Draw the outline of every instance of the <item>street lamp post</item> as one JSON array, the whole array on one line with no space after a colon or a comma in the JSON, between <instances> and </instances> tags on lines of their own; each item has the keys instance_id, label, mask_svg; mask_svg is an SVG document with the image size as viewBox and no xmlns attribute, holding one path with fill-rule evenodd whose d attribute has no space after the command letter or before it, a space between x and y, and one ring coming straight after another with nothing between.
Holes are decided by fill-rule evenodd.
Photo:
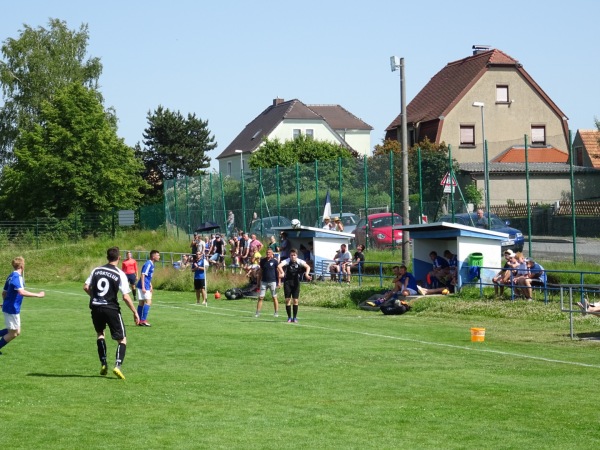
<instances>
[{"instance_id":1,"label":"street lamp post","mask_svg":"<svg viewBox=\"0 0 600 450\"><path fill-rule=\"evenodd\" d=\"M409 214L409 198L408 175L408 143L407 128L405 83L404 70L404 59L392 55L390 62L392 72L399 70L400 74L400 97L401 131L402 170L402 205L403 225L409 225L410 221ZM403 230L402 237L402 263L408 266L410 257L410 241L408 231Z\"/></svg>"},{"instance_id":2,"label":"street lamp post","mask_svg":"<svg viewBox=\"0 0 600 450\"><path fill-rule=\"evenodd\" d=\"M235 153L240 153L240 167L241 185L242 213L242 228L245 232L246 223L246 219L245 196L244 176L243 163L243 150L237 149L236 148Z\"/></svg>"},{"instance_id":3,"label":"street lamp post","mask_svg":"<svg viewBox=\"0 0 600 450\"><path fill-rule=\"evenodd\" d=\"M487 144L485 137L484 112L484 102L475 101L471 106L480 108L481 113L482 133L482 144L484 176L485 202L486 211L488 215L488 227L490 224L490 207L489 184L489 169L488 165Z\"/></svg>"}]
</instances>

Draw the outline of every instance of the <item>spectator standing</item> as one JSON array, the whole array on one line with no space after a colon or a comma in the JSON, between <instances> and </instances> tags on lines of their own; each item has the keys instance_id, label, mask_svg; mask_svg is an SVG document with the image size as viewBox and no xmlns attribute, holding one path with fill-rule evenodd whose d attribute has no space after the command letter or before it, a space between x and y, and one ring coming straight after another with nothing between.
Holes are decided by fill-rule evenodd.
<instances>
[{"instance_id":1,"label":"spectator standing","mask_svg":"<svg viewBox=\"0 0 600 450\"><path fill-rule=\"evenodd\" d=\"M281 238L279 248L280 246L280 260L284 260L290 257L291 245L288 239L288 236L286 232L281 232L280 235Z\"/></svg>"},{"instance_id":2,"label":"spectator standing","mask_svg":"<svg viewBox=\"0 0 600 450\"><path fill-rule=\"evenodd\" d=\"M21 328L20 311L23 297L32 297L43 298L46 292L33 293L25 290L24 279L24 267L25 263L24 258L19 256L12 260L13 271L8 277L5 283L2 293L2 297L3 301L2 308L6 328L0 330L0 349L1 349L21 334Z\"/></svg>"},{"instance_id":3,"label":"spectator standing","mask_svg":"<svg viewBox=\"0 0 600 450\"><path fill-rule=\"evenodd\" d=\"M227 232L227 236L228 238L232 237L234 228L235 221L235 217L233 211L229 210L227 218L227 224L226 222Z\"/></svg>"},{"instance_id":4,"label":"spectator standing","mask_svg":"<svg viewBox=\"0 0 600 450\"><path fill-rule=\"evenodd\" d=\"M141 326L149 327L152 325L146 321L147 319L152 302L153 292L152 280L155 266L155 262L160 261L160 252L157 250L151 250L148 260L144 264L142 268L140 278L137 283L137 291L138 303L137 312L140 318L138 325Z\"/></svg>"},{"instance_id":5,"label":"spectator standing","mask_svg":"<svg viewBox=\"0 0 600 450\"><path fill-rule=\"evenodd\" d=\"M281 261L278 266L278 272L280 279L284 279L284 291L286 306L286 311L288 318L287 323L298 323L297 316L299 300L300 284L300 280L304 269L304 276L306 280L311 281L310 270L310 266L304 261L297 258L297 250L292 248L289 253L290 257Z\"/></svg>"},{"instance_id":6,"label":"spectator standing","mask_svg":"<svg viewBox=\"0 0 600 450\"><path fill-rule=\"evenodd\" d=\"M127 259L123 260L121 269L125 273L130 286L130 289L133 293L133 297L136 301L135 285L137 280L138 267L137 262L132 256L132 252L128 251L126 254L126 258Z\"/></svg>"},{"instance_id":7,"label":"spectator standing","mask_svg":"<svg viewBox=\"0 0 600 450\"><path fill-rule=\"evenodd\" d=\"M250 245L250 254L254 255L256 252L260 252L261 251L263 246L262 242L257 239L256 234L252 234L251 236Z\"/></svg>"},{"instance_id":8,"label":"spectator standing","mask_svg":"<svg viewBox=\"0 0 600 450\"><path fill-rule=\"evenodd\" d=\"M479 228L489 229L488 223L488 221L483 210L481 208L476 211L477 216L475 226Z\"/></svg>"},{"instance_id":9,"label":"spectator standing","mask_svg":"<svg viewBox=\"0 0 600 450\"><path fill-rule=\"evenodd\" d=\"M342 221L340 217L337 217L333 219L334 223L334 228L333 228L335 231L342 232L344 231L344 226Z\"/></svg>"},{"instance_id":10,"label":"spectator standing","mask_svg":"<svg viewBox=\"0 0 600 450\"><path fill-rule=\"evenodd\" d=\"M278 263L274 256L274 251L269 247L266 252L266 257L260 259L259 266L260 267L258 276L260 287L259 295L255 317L259 317L261 312L263 302L267 289L270 290L274 306L274 317L278 318L278 308L277 289L279 286L278 267Z\"/></svg>"},{"instance_id":11,"label":"spectator standing","mask_svg":"<svg viewBox=\"0 0 600 450\"><path fill-rule=\"evenodd\" d=\"M90 297L90 307L92 320L97 336L97 345L98 353L101 364L100 375L107 375L107 352L105 338L105 330L108 325L112 339L118 341L113 372L119 379L125 379L121 367L125 357L127 340L125 327L121 315L120 307L118 301L118 294L120 290L124 301L133 314L135 323L138 324L140 319L132 300L129 295L130 289L126 275L118 267L118 262L120 258L120 253L117 247L107 249L107 256L108 264L93 269L85 283L83 289Z\"/></svg>"},{"instance_id":12,"label":"spectator standing","mask_svg":"<svg viewBox=\"0 0 600 450\"><path fill-rule=\"evenodd\" d=\"M323 224L322 228L326 230L330 230L333 229L334 225L334 224L331 223L331 220L329 216L324 216L323 219Z\"/></svg>"}]
</instances>

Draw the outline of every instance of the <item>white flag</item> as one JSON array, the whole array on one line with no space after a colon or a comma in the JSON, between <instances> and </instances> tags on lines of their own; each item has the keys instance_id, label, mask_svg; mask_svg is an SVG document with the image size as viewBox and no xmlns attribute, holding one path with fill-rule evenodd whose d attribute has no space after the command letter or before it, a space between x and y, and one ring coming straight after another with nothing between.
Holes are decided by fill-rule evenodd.
<instances>
[{"instance_id":1,"label":"white flag","mask_svg":"<svg viewBox=\"0 0 600 450\"><path fill-rule=\"evenodd\" d=\"M325 205L323 213L323 217L331 217L331 204L330 193L328 189L325 201Z\"/></svg>"}]
</instances>

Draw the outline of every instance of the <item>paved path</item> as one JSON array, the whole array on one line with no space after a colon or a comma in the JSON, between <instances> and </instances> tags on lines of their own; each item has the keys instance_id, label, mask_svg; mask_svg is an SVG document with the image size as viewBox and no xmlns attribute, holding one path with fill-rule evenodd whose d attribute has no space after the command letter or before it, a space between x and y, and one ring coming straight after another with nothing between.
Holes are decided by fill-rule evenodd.
<instances>
[{"instance_id":1,"label":"paved path","mask_svg":"<svg viewBox=\"0 0 600 450\"><path fill-rule=\"evenodd\" d=\"M563 237L533 237L531 245L532 247L532 257L546 260L569 261L573 261L574 248L576 251L576 262L589 262L600 263L600 239L588 238L577 238L575 247L571 238ZM526 237L524 249L525 255L529 254L529 242Z\"/></svg>"}]
</instances>

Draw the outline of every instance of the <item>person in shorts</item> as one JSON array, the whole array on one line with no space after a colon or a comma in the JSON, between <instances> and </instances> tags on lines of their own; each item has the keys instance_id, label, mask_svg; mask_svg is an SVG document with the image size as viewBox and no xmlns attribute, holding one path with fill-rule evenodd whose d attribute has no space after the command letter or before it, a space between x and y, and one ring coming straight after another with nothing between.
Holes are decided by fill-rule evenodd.
<instances>
[{"instance_id":1,"label":"person in shorts","mask_svg":"<svg viewBox=\"0 0 600 450\"><path fill-rule=\"evenodd\" d=\"M273 299L274 307L274 317L278 317L278 308L277 289L279 285L278 269L278 261L275 259L273 249L269 247L266 252L266 257L260 259L259 266L259 275L258 275L260 290L255 317L259 317L266 292L269 288Z\"/></svg>"},{"instance_id":2,"label":"person in shorts","mask_svg":"<svg viewBox=\"0 0 600 450\"><path fill-rule=\"evenodd\" d=\"M311 281L310 270L310 266L304 261L298 258L296 249L292 248L289 253L289 258L285 259L279 263L278 267L279 277L284 280L284 291L286 306L286 310L288 317L288 323L297 323L298 302L300 289L300 280L303 274L307 281ZM284 268L286 269L284 273Z\"/></svg>"},{"instance_id":3,"label":"person in shorts","mask_svg":"<svg viewBox=\"0 0 600 450\"><path fill-rule=\"evenodd\" d=\"M128 251L126 254L126 259L122 261L122 265L121 270L126 274L133 296L134 300L136 300L136 290L135 286L137 279L138 268L137 261L132 256L132 252Z\"/></svg>"},{"instance_id":4,"label":"person in shorts","mask_svg":"<svg viewBox=\"0 0 600 450\"><path fill-rule=\"evenodd\" d=\"M137 311L140 318L138 325L148 327L152 326L147 321L147 319L152 302L153 292L152 279L154 271L155 263L160 260L160 252L157 250L151 250L148 260L143 265L140 278L137 283L137 290L138 304Z\"/></svg>"},{"instance_id":5,"label":"person in shorts","mask_svg":"<svg viewBox=\"0 0 600 450\"><path fill-rule=\"evenodd\" d=\"M101 364L100 375L107 375L107 351L105 339L105 329L108 325L112 339L118 341L113 372L119 379L125 379L121 367L125 357L127 340L125 327L123 321L118 300L118 292L122 293L124 301L132 312L135 323L139 324L139 317L129 293L131 292L125 273L117 267L120 259L120 253L118 247L112 247L107 250L108 264L93 269L85 282L83 289L90 297L89 306L94 327L97 334L97 349Z\"/></svg>"},{"instance_id":6,"label":"person in shorts","mask_svg":"<svg viewBox=\"0 0 600 450\"><path fill-rule=\"evenodd\" d=\"M5 283L2 293L3 302L2 307L5 323L5 328L0 331L0 349L1 349L21 334L21 330L20 311L23 297L34 297L43 298L46 292L33 293L25 290L23 274L25 262L23 257L18 256L12 260L13 271L8 277Z\"/></svg>"},{"instance_id":7,"label":"person in shorts","mask_svg":"<svg viewBox=\"0 0 600 450\"><path fill-rule=\"evenodd\" d=\"M192 263L191 269L194 275L194 287L196 295L196 303L200 305L200 295L203 299L202 305L207 307L207 299L205 279L206 274L205 271L205 263L204 254L200 252L197 252Z\"/></svg>"}]
</instances>

